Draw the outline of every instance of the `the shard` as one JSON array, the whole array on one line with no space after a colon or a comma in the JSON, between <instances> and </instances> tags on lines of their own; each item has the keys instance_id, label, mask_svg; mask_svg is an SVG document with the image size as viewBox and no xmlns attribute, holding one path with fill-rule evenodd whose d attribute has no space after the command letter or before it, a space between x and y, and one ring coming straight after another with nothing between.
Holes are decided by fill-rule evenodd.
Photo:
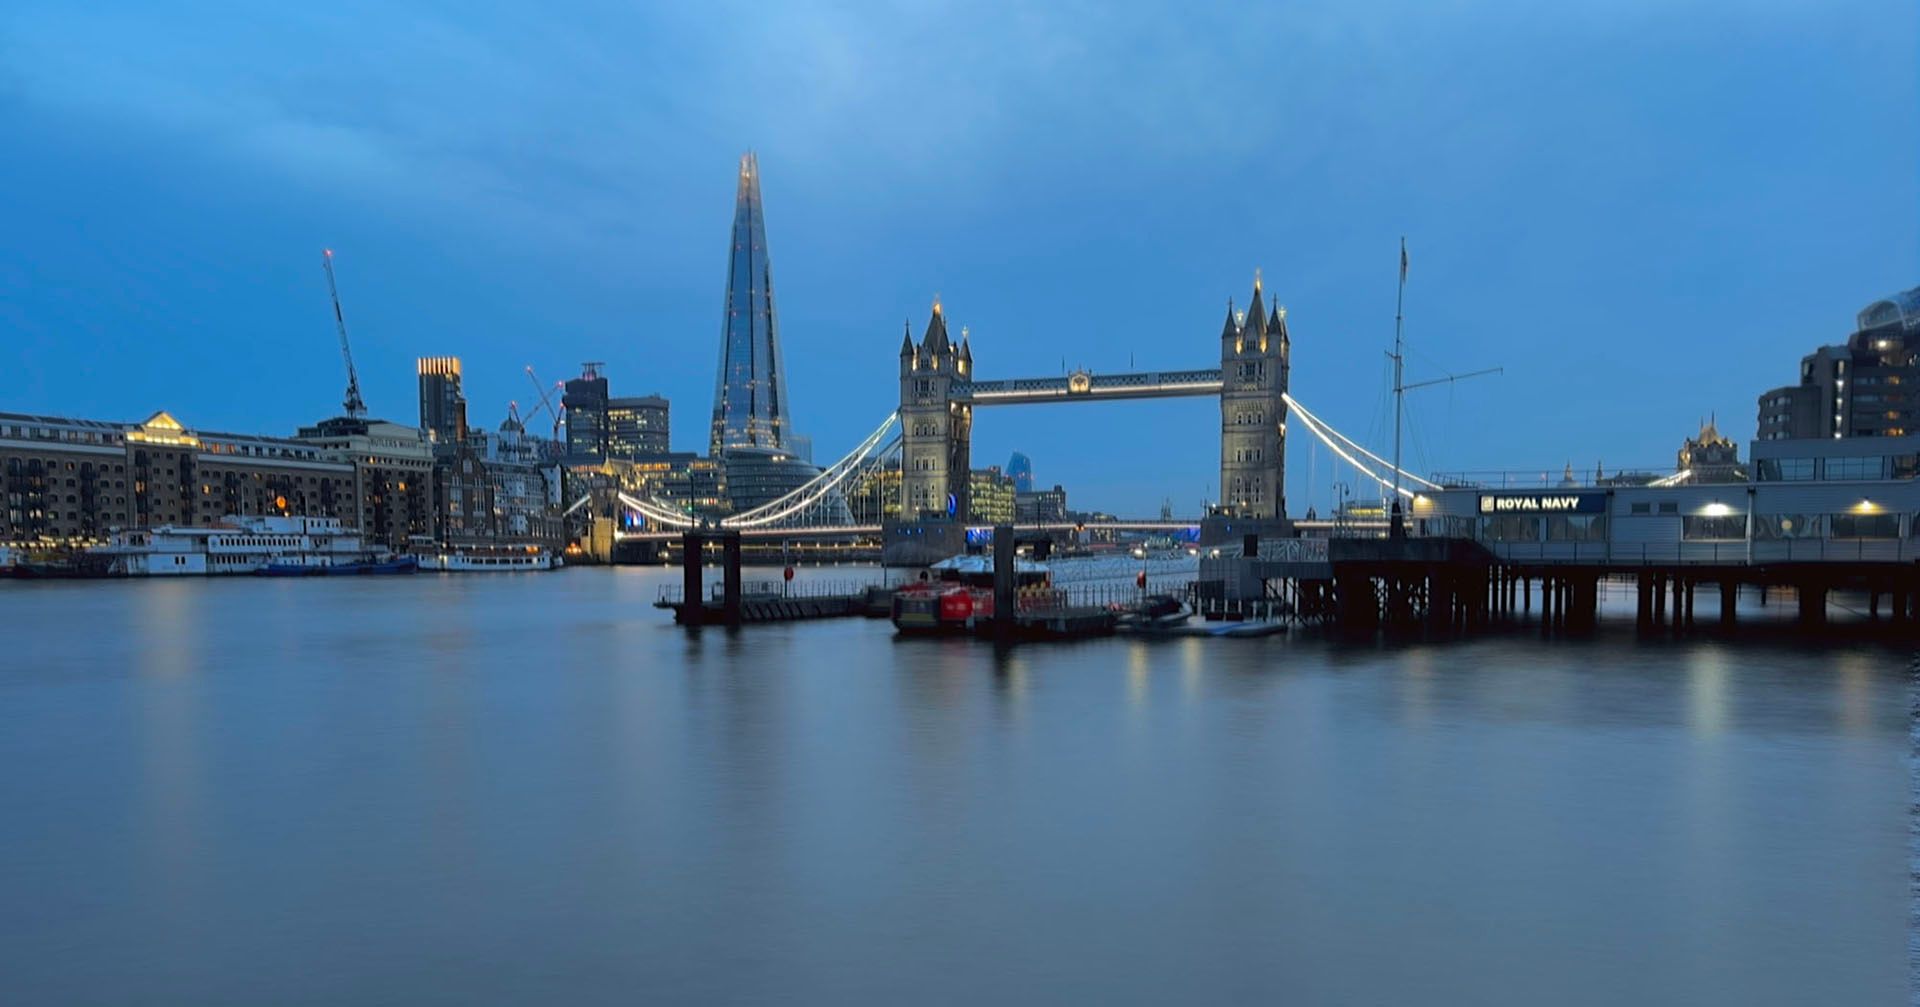
<instances>
[{"instance_id":1,"label":"the shard","mask_svg":"<svg viewBox=\"0 0 1920 1007\"><path fill-rule=\"evenodd\" d=\"M725 306L724 328L711 431L712 455L717 456L743 448L778 452L787 448L788 422L785 384L764 223L757 158L749 151L740 160Z\"/></svg>"}]
</instances>

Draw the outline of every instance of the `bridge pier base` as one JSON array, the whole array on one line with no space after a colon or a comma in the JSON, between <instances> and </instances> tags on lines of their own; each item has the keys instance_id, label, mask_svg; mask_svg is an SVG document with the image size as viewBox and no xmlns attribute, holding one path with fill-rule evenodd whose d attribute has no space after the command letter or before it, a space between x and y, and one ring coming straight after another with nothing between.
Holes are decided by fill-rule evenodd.
<instances>
[{"instance_id":1,"label":"bridge pier base","mask_svg":"<svg viewBox=\"0 0 1920 1007\"><path fill-rule=\"evenodd\" d=\"M701 534L696 530L688 530L682 535L683 611L682 624L690 626L698 626L704 623L703 544Z\"/></svg>"},{"instance_id":2,"label":"bridge pier base","mask_svg":"<svg viewBox=\"0 0 1920 1007\"><path fill-rule=\"evenodd\" d=\"M1729 629L1733 627L1736 621L1736 612L1739 588L1739 583L1735 581L1723 580L1718 585L1720 593L1720 624L1723 629Z\"/></svg>"},{"instance_id":3,"label":"bridge pier base","mask_svg":"<svg viewBox=\"0 0 1920 1007\"><path fill-rule=\"evenodd\" d=\"M738 530L721 534L723 569L723 619L728 626L739 626L742 621L742 572L741 537Z\"/></svg>"}]
</instances>

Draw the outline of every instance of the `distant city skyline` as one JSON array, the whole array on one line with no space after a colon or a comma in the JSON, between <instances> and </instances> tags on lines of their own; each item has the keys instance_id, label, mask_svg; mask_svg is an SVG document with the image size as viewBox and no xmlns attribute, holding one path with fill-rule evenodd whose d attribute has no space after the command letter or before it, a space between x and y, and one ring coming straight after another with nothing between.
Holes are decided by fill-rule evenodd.
<instances>
[{"instance_id":1,"label":"distant city skyline","mask_svg":"<svg viewBox=\"0 0 1920 1007\"><path fill-rule=\"evenodd\" d=\"M1154 10L893 13L596 12L533 32L495 12L440 18L356 3L189 34L179 25L214 21L131 5L113 14L29 1L0 13L11 54L0 118L17 154L0 167L9 225L0 241L0 409L134 420L165 408L193 426L283 435L338 411L342 375L316 252L332 246L371 414L412 422L420 355L459 355L472 424L495 427L513 399L530 408L523 366L557 377L602 359L615 396L659 392L675 403L678 450L705 450L730 164L754 148L770 173L782 244L781 342L818 461L839 457L889 409L901 319L921 320L936 293L971 334L982 377L1208 365L1223 305L1263 269L1269 294L1291 310L1295 393L1347 432L1382 446L1398 237L1409 237L1409 378L1502 365L1504 377L1410 396L1409 467L1427 470L1665 465L1704 412L1743 447L1754 434L1754 403L1813 346L1843 341L1862 306L1920 282L1920 159L1898 124L1920 116L1910 3L1531 11L1310 4L1276 10L1199 4L1173 28ZM1213 404L1201 400L999 412L978 424L976 458L1029 452L1085 506L1144 514L1218 497ZM1298 437L1289 439L1288 504L1328 510L1334 474ZM937 37L953 68L930 73L915 54ZM356 51L355 74L324 73L329 52Z\"/></svg>"}]
</instances>

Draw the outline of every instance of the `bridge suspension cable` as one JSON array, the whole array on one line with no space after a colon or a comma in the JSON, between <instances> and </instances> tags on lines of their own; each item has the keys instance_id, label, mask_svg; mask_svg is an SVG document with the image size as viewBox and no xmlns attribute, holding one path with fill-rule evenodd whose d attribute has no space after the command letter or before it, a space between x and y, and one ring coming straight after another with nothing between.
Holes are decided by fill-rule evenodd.
<instances>
[{"instance_id":1,"label":"bridge suspension cable","mask_svg":"<svg viewBox=\"0 0 1920 1007\"><path fill-rule=\"evenodd\" d=\"M896 435L890 440L886 437L899 420L897 411L888 414L882 424L848 454L802 485L774 500L755 508L723 519L720 527L738 529L763 527L788 518L822 502L849 477L872 458L889 453L901 438Z\"/></svg>"},{"instance_id":2,"label":"bridge suspension cable","mask_svg":"<svg viewBox=\"0 0 1920 1007\"><path fill-rule=\"evenodd\" d=\"M691 516L674 510L658 502L639 499L623 491L617 494L618 500L653 522L684 528L694 526L698 521Z\"/></svg>"},{"instance_id":3,"label":"bridge suspension cable","mask_svg":"<svg viewBox=\"0 0 1920 1007\"><path fill-rule=\"evenodd\" d=\"M1402 486L1396 487L1393 481L1380 475L1371 467L1357 460L1349 453L1349 449L1369 459L1390 473L1397 470L1392 464L1327 424L1288 393L1283 393L1282 398L1306 424L1311 432L1338 455L1366 475L1388 489L1398 489L1402 495L1410 498L1417 495ZM1444 486L1400 468L1399 473L1402 477L1427 489L1440 490Z\"/></svg>"}]
</instances>

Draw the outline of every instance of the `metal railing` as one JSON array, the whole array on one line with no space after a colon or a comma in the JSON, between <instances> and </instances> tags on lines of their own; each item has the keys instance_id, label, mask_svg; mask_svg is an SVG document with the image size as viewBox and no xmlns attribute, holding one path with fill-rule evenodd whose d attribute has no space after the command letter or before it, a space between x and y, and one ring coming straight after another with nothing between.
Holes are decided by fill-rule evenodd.
<instances>
[{"instance_id":1,"label":"metal railing","mask_svg":"<svg viewBox=\"0 0 1920 1007\"><path fill-rule=\"evenodd\" d=\"M1670 466L1648 466L1619 469L1597 478L1595 472L1575 470L1569 483L1565 470L1472 470L1431 473L1433 480L1448 489L1526 489L1579 488L1598 489L1643 486L1642 480L1650 481L1673 476Z\"/></svg>"},{"instance_id":2,"label":"metal railing","mask_svg":"<svg viewBox=\"0 0 1920 1007\"><path fill-rule=\"evenodd\" d=\"M809 580L802 581L758 580L741 582L741 597L746 600L787 599L864 596L868 589L879 585L871 581L847 580ZM660 587L657 597L658 602L669 604L681 604L685 597L683 585L671 584ZM725 601L725 585L723 581L707 584L707 601L717 603Z\"/></svg>"},{"instance_id":3,"label":"metal railing","mask_svg":"<svg viewBox=\"0 0 1920 1007\"><path fill-rule=\"evenodd\" d=\"M1902 563L1920 560L1920 545L1911 539L1800 539L1794 540L1643 542L1482 542L1492 553L1503 560L1548 563L1624 565L1740 565L1768 563Z\"/></svg>"}]
</instances>

